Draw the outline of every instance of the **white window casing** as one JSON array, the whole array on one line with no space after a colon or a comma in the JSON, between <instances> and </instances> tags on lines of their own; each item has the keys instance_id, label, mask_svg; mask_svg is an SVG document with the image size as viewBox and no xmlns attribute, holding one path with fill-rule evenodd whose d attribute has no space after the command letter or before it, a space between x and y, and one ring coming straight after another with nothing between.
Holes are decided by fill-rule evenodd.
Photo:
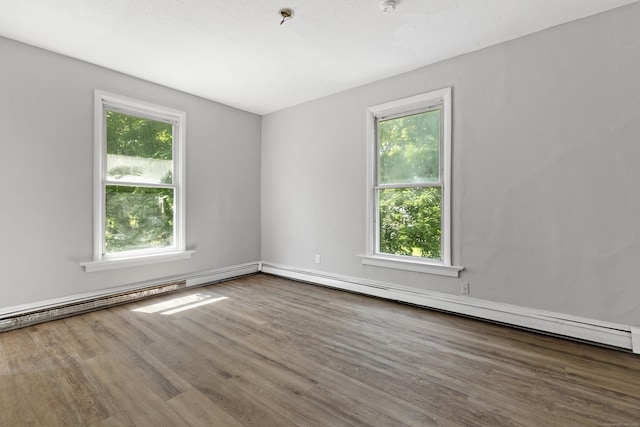
<instances>
[{"instance_id":1,"label":"white window casing","mask_svg":"<svg viewBox=\"0 0 640 427\"><path fill-rule=\"evenodd\" d=\"M94 193L93 210L93 261L79 263L88 272L99 271L190 258L194 251L186 251L186 224L185 171L186 113L181 111L98 90L94 90L94 176L93 189ZM106 177L106 110L108 110L162 122L171 123L173 130L172 155L172 184L143 184L146 188L171 188L174 192L173 244L171 246L111 253L105 253L105 190L107 182Z\"/></svg>"},{"instance_id":2,"label":"white window casing","mask_svg":"<svg viewBox=\"0 0 640 427\"><path fill-rule=\"evenodd\" d=\"M367 111L367 173L366 254L361 256L362 264L432 274L456 277L463 268L452 264L451 183L451 167L452 161L451 140L452 120L451 97L451 87L438 90L370 107ZM402 256L379 253L378 216L377 189L384 187L377 184L378 144L378 120L405 116L420 111L426 111L432 108L441 108L440 179L436 185L442 188L441 213L441 259L437 260L412 256ZM394 185L385 185L387 189Z\"/></svg>"}]
</instances>

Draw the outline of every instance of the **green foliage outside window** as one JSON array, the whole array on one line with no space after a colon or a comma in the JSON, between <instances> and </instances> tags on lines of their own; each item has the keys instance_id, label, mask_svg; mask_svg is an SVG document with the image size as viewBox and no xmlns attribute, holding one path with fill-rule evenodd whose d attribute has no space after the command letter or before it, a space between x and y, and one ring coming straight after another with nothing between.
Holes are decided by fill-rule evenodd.
<instances>
[{"instance_id":1,"label":"green foliage outside window","mask_svg":"<svg viewBox=\"0 0 640 427\"><path fill-rule=\"evenodd\" d=\"M108 252L117 252L125 250L145 249L149 248L171 246L173 238L173 189L118 186L106 186L106 234L105 239Z\"/></svg>"},{"instance_id":2,"label":"green foliage outside window","mask_svg":"<svg viewBox=\"0 0 640 427\"><path fill-rule=\"evenodd\" d=\"M172 160L172 144L173 140L172 125L168 123L148 119L111 111L107 111L107 154L117 154L138 157L168 160Z\"/></svg>"},{"instance_id":3,"label":"green foliage outside window","mask_svg":"<svg viewBox=\"0 0 640 427\"><path fill-rule=\"evenodd\" d=\"M438 184L440 177L440 109L379 122L378 184L401 184L402 188L384 188L378 190L379 222L379 252L389 254L441 259L441 247L442 189Z\"/></svg>"},{"instance_id":4,"label":"green foliage outside window","mask_svg":"<svg viewBox=\"0 0 640 427\"><path fill-rule=\"evenodd\" d=\"M173 145L173 128L171 124L115 112L107 111L107 161L109 182L125 181L122 185L106 185L105 198L105 249L107 253L172 246L173 242L174 216L174 200L175 196L173 188L160 188L145 184L149 182L156 184L172 184L172 168L161 169L161 176L155 177L141 165L159 163L163 165L172 159ZM110 155L116 155L121 159L128 160L131 164L119 164L109 168Z\"/></svg>"}]
</instances>

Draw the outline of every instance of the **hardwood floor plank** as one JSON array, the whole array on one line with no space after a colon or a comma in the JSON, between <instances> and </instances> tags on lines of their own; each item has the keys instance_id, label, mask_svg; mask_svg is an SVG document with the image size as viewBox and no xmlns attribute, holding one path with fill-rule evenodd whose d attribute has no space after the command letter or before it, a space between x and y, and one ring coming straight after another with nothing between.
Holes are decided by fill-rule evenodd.
<instances>
[{"instance_id":1,"label":"hardwood floor plank","mask_svg":"<svg viewBox=\"0 0 640 427\"><path fill-rule=\"evenodd\" d=\"M253 373L249 371L241 375L235 376L229 380L244 391L253 399L257 399L263 404L279 414L295 425L316 426L321 426L328 425L335 426L348 425L312 402L300 399L300 396L306 395L309 391L294 390L281 383L268 379L262 375Z\"/></svg>"},{"instance_id":2,"label":"hardwood floor plank","mask_svg":"<svg viewBox=\"0 0 640 427\"><path fill-rule=\"evenodd\" d=\"M0 420L6 419L11 420L5 425L19 425L32 423L38 425L73 425L78 423L78 414L71 399L73 394L69 388L65 387L68 372L61 368L44 346L39 346L35 340L45 327L43 324L20 331L10 331L2 335L4 352L11 370L11 375L7 377L2 377L3 387L8 385L14 389L4 389L2 396L3 400L9 393L14 395L8 398L19 404L8 407L0 416Z\"/></svg>"},{"instance_id":3,"label":"hardwood floor plank","mask_svg":"<svg viewBox=\"0 0 640 427\"><path fill-rule=\"evenodd\" d=\"M67 404L58 405L56 396L52 396L51 390L55 390L50 381L48 374L41 372L32 372L15 375L8 379L2 378L2 386L0 386L0 397L3 401L0 416L0 425L14 426L31 425L73 425L77 423L73 413L65 411Z\"/></svg>"},{"instance_id":4,"label":"hardwood floor plank","mask_svg":"<svg viewBox=\"0 0 640 427\"><path fill-rule=\"evenodd\" d=\"M137 378L163 400L168 400L191 388L191 385L166 366L147 350L152 344L141 346L133 340L127 339L128 335L120 333L132 324L116 315L110 317L104 322L100 331L104 342L108 343L111 353L117 354L119 363L131 371L136 373Z\"/></svg>"},{"instance_id":5,"label":"hardwood floor plank","mask_svg":"<svg viewBox=\"0 0 640 427\"><path fill-rule=\"evenodd\" d=\"M22 402L23 393L20 385L21 379L17 376L12 376L5 374L0 374L0 425L30 425L34 424L36 420L26 406L26 402Z\"/></svg>"},{"instance_id":6,"label":"hardwood floor plank","mask_svg":"<svg viewBox=\"0 0 640 427\"><path fill-rule=\"evenodd\" d=\"M189 426L186 422L157 395L135 376L135 372L131 373L123 369L119 357L111 353L105 353L88 360L86 363L104 387L109 396L115 400L120 412L122 412L136 425L171 426Z\"/></svg>"},{"instance_id":7,"label":"hardwood floor plank","mask_svg":"<svg viewBox=\"0 0 640 427\"><path fill-rule=\"evenodd\" d=\"M216 405L199 391L192 388L166 402L192 427L242 427L243 425L237 420Z\"/></svg>"},{"instance_id":8,"label":"hardwood floor plank","mask_svg":"<svg viewBox=\"0 0 640 427\"><path fill-rule=\"evenodd\" d=\"M92 324L87 322L90 317L87 315L84 322L79 322L76 317L58 320L60 323L64 324L68 335L69 344L83 361L84 360L94 357L108 350L102 341L97 337Z\"/></svg>"},{"instance_id":9,"label":"hardwood floor plank","mask_svg":"<svg viewBox=\"0 0 640 427\"><path fill-rule=\"evenodd\" d=\"M135 427L132 421L125 415L121 413L113 415L108 418L101 421L98 425L100 427Z\"/></svg>"},{"instance_id":10,"label":"hardwood floor plank","mask_svg":"<svg viewBox=\"0 0 640 427\"><path fill-rule=\"evenodd\" d=\"M58 402L62 406L68 405L66 413L73 413L78 423L82 420L87 423L93 424L109 416L113 406L111 401L101 399L102 391L96 384L95 377L84 367L73 346L60 346L59 342L69 342L70 338L66 328L59 327L60 323L52 322L40 325L32 334L35 344L48 354L52 361L54 368L49 377L55 381L55 388Z\"/></svg>"}]
</instances>

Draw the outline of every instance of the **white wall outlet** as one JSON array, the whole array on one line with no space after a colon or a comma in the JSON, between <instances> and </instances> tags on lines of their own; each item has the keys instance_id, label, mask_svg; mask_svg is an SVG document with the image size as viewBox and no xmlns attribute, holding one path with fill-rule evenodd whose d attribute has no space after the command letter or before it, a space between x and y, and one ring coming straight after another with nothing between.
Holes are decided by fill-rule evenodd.
<instances>
[{"instance_id":1,"label":"white wall outlet","mask_svg":"<svg viewBox=\"0 0 640 427\"><path fill-rule=\"evenodd\" d=\"M321 256L318 254L316 254L315 257L315 262L316 264L320 264L321 262Z\"/></svg>"},{"instance_id":2,"label":"white wall outlet","mask_svg":"<svg viewBox=\"0 0 640 427\"><path fill-rule=\"evenodd\" d=\"M468 282L462 282L460 286L460 294L463 295L469 295L470 293L470 287Z\"/></svg>"}]
</instances>

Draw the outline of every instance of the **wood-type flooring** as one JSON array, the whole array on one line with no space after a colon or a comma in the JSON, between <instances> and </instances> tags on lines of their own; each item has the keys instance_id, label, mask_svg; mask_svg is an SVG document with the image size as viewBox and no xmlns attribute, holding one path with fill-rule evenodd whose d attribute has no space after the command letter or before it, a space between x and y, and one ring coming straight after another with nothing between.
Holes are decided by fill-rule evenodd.
<instances>
[{"instance_id":1,"label":"wood-type flooring","mask_svg":"<svg viewBox=\"0 0 640 427\"><path fill-rule=\"evenodd\" d=\"M0 333L0 426L350 426L640 426L640 356L415 307L259 274L8 332Z\"/></svg>"}]
</instances>

